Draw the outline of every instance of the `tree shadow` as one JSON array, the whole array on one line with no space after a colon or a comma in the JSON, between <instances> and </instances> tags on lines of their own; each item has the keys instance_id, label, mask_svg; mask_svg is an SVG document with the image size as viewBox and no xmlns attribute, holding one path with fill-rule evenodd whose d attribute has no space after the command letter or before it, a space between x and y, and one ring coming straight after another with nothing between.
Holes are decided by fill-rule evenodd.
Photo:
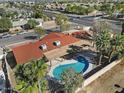
<instances>
[{"instance_id":1,"label":"tree shadow","mask_svg":"<svg viewBox=\"0 0 124 93\"><path fill-rule=\"evenodd\" d=\"M16 60L13 54L13 52L8 52L6 57L7 61L7 62L12 69L17 65Z\"/></svg>"},{"instance_id":2,"label":"tree shadow","mask_svg":"<svg viewBox=\"0 0 124 93\"><path fill-rule=\"evenodd\" d=\"M48 84L50 93L64 93L64 89L63 91L64 85L61 84L60 81L52 77L48 76L46 76L47 81L48 79Z\"/></svg>"},{"instance_id":3,"label":"tree shadow","mask_svg":"<svg viewBox=\"0 0 124 93\"><path fill-rule=\"evenodd\" d=\"M68 60L73 59L77 60L76 59L76 57L79 55L83 55L83 56L88 58L93 61L91 62L94 64L95 64L97 63L93 60L94 56L95 58L97 53L96 52L91 50L92 49L85 49L85 50L82 48L87 47L91 47L88 45L82 46L70 45L68 51L67 49L67 54L61 57Z\"/></svg>"},{"instance_id":4,"label":"tree shadow","mask_svg":"<svg viewBox=\"0 0 124 93\"><path fill-rule=\"evenodd\" d=\"M113 85L117 88L123 89L119 92L119 91L114 92L117 93L124 93L124 88L117 84Z\"/></svg>"},{"instance_id":5,"label":"tree shadow","mask_svg":"<svg viewBox=\"0 0 124 93\"><path fill-rule=\"evenodd\" d=\"M6 82L5 83L5 93L11 93L11 90L8 89L11 89L11 85L8 77L6 66L5 60L2 60L2 67L5 77Z\"/></svg>"},{"instance_id":6,"label":"tree shadow","mask_svg":"<svg viewBox=\"0 0 124 93\"><path fill-rule=\"evenodd\" d=\"M67 55L61 56L65 59L70 59L74 58L75 55L76 57L76 54L81 52L82 51L82 47L74 45L70 45L68 50L67 51Z\"/></svg>"},{"instance_id":7,"label":"tree shadow","mask_svg":"<svg viewBox=\"0 0 124 93\"><path fill-rule=\"evenodd\" d=\"M27 36L25 37L24 38L24 39L33 40L33 39L37 39L37 36Z\"/></svg>"}]
</instances>

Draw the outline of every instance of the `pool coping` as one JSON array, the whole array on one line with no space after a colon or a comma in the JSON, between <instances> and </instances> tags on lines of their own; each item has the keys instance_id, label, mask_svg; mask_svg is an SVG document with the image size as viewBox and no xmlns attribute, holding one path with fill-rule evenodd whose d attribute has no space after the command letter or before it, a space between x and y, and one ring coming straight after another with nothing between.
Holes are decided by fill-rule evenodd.
<instances>
[{"instance_id":1,"label":"pool coping","mask_svg":"<svg viewBox=\"0 0 124 93\"><path fill-rule=\"evenodd\" d=\"M54 77L53 72L53 70L57 67L61 65L65 65L73 63L75 63L77 62L73 59L69 60L64 60L64 62L59 63L53 66L50 70L48 74L49 75L53 77Z\"/></svg>"},{"instance_id":2,"label":"pool coping","mask_svg":"<svg viewBox=\"0 0 124 93\"><path fill-rule=\"evenodd\" d=\"M52 67L51 68L48 74L50 76L54 78L53 71L55 68L61 65L65 65L73 63L76 63L77 61L73 59L69 60L64 60L64 62L59 63L58 61L58 64L57 64ZM82 54L77 54L77 56L81 56L85 58L89 63L89 65L87 69L83 74L84 75L91 71L93 68L93 64L92 64L90 59Z\"/></svg>"}]
</instances>

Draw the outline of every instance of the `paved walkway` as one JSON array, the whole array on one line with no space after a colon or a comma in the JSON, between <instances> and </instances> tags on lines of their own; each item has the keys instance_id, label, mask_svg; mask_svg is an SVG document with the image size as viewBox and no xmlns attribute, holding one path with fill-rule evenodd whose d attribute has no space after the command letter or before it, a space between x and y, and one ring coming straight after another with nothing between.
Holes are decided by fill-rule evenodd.
<instances>
[{"instance_id":1,"label":"paved walkway","mask_svg":"<svg viewBox=\"0 0 124 93\"><path fill-rule=\"evenodd\" d=\"M2 59L3 51L3 50L0 46L0 59Z\"/></svg>"}]
</instances>

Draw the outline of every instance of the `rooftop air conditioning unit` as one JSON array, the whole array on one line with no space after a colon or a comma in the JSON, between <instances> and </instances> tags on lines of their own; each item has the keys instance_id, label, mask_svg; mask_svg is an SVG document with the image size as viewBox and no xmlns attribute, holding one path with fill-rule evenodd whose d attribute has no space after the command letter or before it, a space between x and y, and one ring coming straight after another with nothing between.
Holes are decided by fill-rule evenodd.
<instances>
[{"instance_id":1,"label":"rooftop air conditioning unit","mask_svg":"<svg viewBox=\"0 0 124 93\"><path fill-rule=\"evenodd\" d=\"M40 49L45 50L47 50L47 48L46 44L42 44L40 47Z\"/></svg>"},{"instance_id":2,"label":"rooftop air conditioning unit","mask_svg":"<svg viewBox=\"0 0 124 93\"><path fill-rule=\"evenodd\" d=\"M61 42L59 41L55 41L52 43L56 46L60 46L61 44Z\"/></svg>"}]
</instances>

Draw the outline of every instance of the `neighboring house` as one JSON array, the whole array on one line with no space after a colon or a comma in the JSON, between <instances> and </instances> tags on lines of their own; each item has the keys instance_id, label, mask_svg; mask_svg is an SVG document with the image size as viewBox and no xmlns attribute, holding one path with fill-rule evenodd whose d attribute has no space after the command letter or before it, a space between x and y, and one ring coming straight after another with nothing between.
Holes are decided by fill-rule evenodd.
<instances>
[{"instance_id":1,"label":"neighboring house","mask_svg":"<svg viewBox=\"0 0 124 93\"><path fill-rule=\"evenodd\" d=\"M46 29L51 29L57 27L57 25L55 21L47 21L43 23L43 28Z\"/></svg>"},{"instance_id":2,"label":"neighboring house","mask_svg":"<svg viewBox=\"0 0 124 93\"><path fill-rule=\"evenodd\" d=\"M26 19L22 19L18 21L14 21L12 22L13 28L10 28L10 32L21 31L21 30L26 28L26 25L29 19L25 20ZM37 27L41 26L42 28L43 24L43 20L41 19L33 19L36 20L39 24L38 23Z\"/></svg>"},{"instance_id":3,"label":"neighboring house","mask_svg":"<svg viewBox=\"0 0 124 93\"><path fill-rule=\"evenodd\" d=\"M80 40L70 35L68 35L66 34L53 32L49 34L40 40L39 40L32 42L21 45L16 46L12 46L11 48L13 53L16 60L17 65L18 64L21 64L26 63L34 59L36 60L38 59L42 59L40 58L44 57L45 54L53 50L56 50L56 52L53 52L52 56L53 55L57 54L56 55L63 53L61 52L65 50L60 50L63 49L64 46L67 46L77 42L80 41Z\"/></svg>"},{"instance_id":4,"label":"neighboring house","mask_svg":"<svg viewBox=\"0 0 124 93\"><path fill-rule=\"evenodd\" d=\"M39 19L35 19L38 23L37 27L43 27L43 19L37 18Z\"/></svg>"},{"instance_id":5,"label":"neighboring house","mask_svg":"<svg viewBox=\"0 0 124 93\"><path fill-rule=\"evenodd\" d=\"M48 3L47 5L46 3L46 7L45 5L46 9L55 9L64 10L66 8L66 4L54 3Z\"/></svg>"},{"instance_id":6,"label":"neighboring house","mask_svg":"<svg viewBox=\"0 0 124 93\"><path fill-rule=\"evenodd\" d=\"M13 27L17 27L24 26L27 22L27 20L22 19L18 21L14 21L12 22L13 26Z\"/></svg>"},{"instance_id":7,"label":"neighboring house","mask_svg":"<svg viewBox=\"0 0 124 93\"><path fill-rule=\"evenodd\" d=\"M95 11L93 11L87 15L96 16L101 16L105 15L105 13L101 11L93 10Z\"/></svg>"},{"instance_id":8,"label":"neighboring house","mask_svg":"<svg viewBox=\"0 0 124 93\"><path fill-rule=\"evenodd\" d=\"M73 32L72 35L73 36L77 38L84 39L90 39L92 36L86 31L79 31L77 32Z\"/></svg>"},{"instance_id":9,"label":"neighboring house","mask_svg":"<svg viewBox=\"0 0 124 93\"><path fill-rule=\"evenodd\" d=\"M10 27L10 32L12 32L21 31L23 26L26 24L27 24L27 20L24 20L22 19L18 21L13 21L12 23L13 27L11 29Z\"/></svg>"},{"instance_id":10,"label":"neighboring house","mask_svg":"<svg viewBox=\"0 0 124 93\"><path fill-rule=\"evenodd\" d=\"M114 12L113 14L112 12L112 17L117 18L123 18L124 16L124 14L119 12Z\"/></svg>"}]
</instances>

